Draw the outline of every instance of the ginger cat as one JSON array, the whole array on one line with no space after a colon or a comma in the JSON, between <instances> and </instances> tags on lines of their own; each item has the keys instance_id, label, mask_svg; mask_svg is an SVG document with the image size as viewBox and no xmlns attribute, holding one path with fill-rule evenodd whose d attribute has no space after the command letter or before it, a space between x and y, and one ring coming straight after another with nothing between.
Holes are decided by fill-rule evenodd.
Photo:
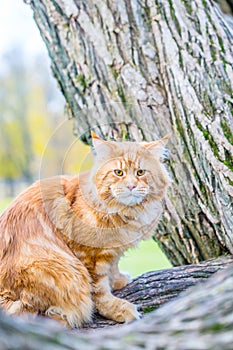
<instances>
[{"instance_id":1,"label":"ginger cat","mask_svg":"<svg viewBox=\"0 0 233 350\"><path fill-rule=\"evenodd\" d=\"M149 238L159 219L162 209L161 203L169 183L169 177L160 159L164 152L164 148L170 135L166 136L160 140L148 143L121 142L105 141L92 133L93 145L96 153L94 165L91 171L75 176L60 176L38 181L28 188L16 198L0 218L0 306L10 314L29 312L37 314L43 314L62 321L70 327L77 327L86 322L90 321L94 308L104 317L120 322L128 322L139 318L139 313L133 304L112 295L111 291L122 288L129 282L129 278L118 270L119 259L128 248L136 246L140 240Z\"/></svg>"}]
</instances>

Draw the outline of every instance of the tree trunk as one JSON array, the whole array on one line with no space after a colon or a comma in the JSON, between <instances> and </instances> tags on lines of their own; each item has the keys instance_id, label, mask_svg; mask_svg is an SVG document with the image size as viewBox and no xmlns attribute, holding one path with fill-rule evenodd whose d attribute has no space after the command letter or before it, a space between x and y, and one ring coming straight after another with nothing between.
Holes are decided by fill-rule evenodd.
<instances>
[{"instance_id":1,"label":"tree trunk","mask_svg":"<svg viewBox=\"0 0 233 350\"><path fill-rule=\"evenodd\" d=\"M233 21L231 17L233 14L233 0L215 0L219 5L223 13L228 15L230 16L226 18L229 19L229 23L232 25L233 25Z\"/></svg>"},{"instance_id":2,"label":"tree trunk","mask_svg":"<svg viewBox=\"0 0 233 350\"><path fill-rule=\"evenodd\" d=\"M232 169L233 131L232 113L233 53L233 35L218 8L209 0L186 1L182 0L129 0L111 1L101 0L95 1L31 0L31 4L38 27L47 46L52 63L52 70L66 99L68 115L74 119L76 134L85 142L90 143L90 128L109 138L121 139L148 140L155 139L171 131L173 136L169 147L171 151L169 166L171 176L173 180L165 206L165 214L155 234L156 239L172 263L176 265L198 262L227 253L233 253Z\"/></svg>"},{"instance_id":3,"label":"tree trunk","mask_svg":"<svg viewBox=\"0 0 233 350\"><path fill-rule=\"evenodd\" d=\"M66 331L55 322L44 318L33 320L11 318L0 312L0 350L32 349L37 350L81 349L98 350L104 349L135 350L139 349L194 350L207 350L232 349L233 337L233 300L232 296L233 274L233 265L225 269L233 261L231 257L197 266L179 267L167 270L162 276L160 272L156 275L140 277L133 284L134 293L129 296L127 289L118 293L127 295L129 300L137 300L142 290L146 290L148 281L151 291L157 284L157 303L161 303L168 289L171 298L189 285L201 280L224 266L224 271L220 272L208 281L191 288L182 294L182 298L178 298L145 316L142 320L133 323L127 326L120 326L107 330L99 330L94 332L72 331ZM99 326L104 326L99 319ZM174 294L172 294L172 284L174 288ZM143 293L143 303L146 295ZM182 288L178 288L181 281ZM186 279L186 286L183 279Z\"/></svg>"}]
</instances>

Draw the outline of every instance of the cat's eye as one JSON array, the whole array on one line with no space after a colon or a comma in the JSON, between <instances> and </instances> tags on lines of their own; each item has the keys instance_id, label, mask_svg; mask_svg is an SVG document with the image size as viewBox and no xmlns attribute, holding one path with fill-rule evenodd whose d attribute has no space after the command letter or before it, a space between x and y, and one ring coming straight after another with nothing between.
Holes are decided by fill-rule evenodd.
<instances>
[{"instance_id":1,"label":"cat's eye","mask_svg":"<svg viewBox=\"0 0 233 350\"><path fill-rule=\"evenodd\" d=\"M137 176L143 176L145 174L145 170L141 169L137 170L137 174L136 172Z\"/></svg>"},{"instance_id":2,"label":"cat's eye","mask_svg":"<svg viewBox=\"0 0 233 350\"><path fill-rule=\"evenodd\" d=\"M117 176L123 176L123 171L119 169L115 169L114 172Z\"/></svg>"}]
</instances>

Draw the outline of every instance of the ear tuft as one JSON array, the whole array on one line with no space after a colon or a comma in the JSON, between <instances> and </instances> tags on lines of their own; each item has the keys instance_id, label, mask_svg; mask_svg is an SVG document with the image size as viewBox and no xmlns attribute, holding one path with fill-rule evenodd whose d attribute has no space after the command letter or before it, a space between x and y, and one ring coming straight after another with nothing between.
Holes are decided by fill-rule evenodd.
<instances>
[{"instance_id":1,"label":"ear tuft","mask_svg":"<svg viewBox=\"0 0 233 350\"><path fill-rule=\"evenodd\" d=\"M94 153L99 159L102 158L106 158L110 156L113 152L114 148L112 144L112 142L106 141L105 140L101 138L92 131L91 132L93 149Z\"/></svg>"},{"instance_id":2,"label":"ear tuft","mask_svg":"<svg viewBox=\"0 0 233 350\"><path fill-rule=\"evenodd\" d=\"M106 141L101 138L97 135L91 130L92 143L94 148L95 149L102 144L106 142Z\"/></svg>"},{"instance_id":3,"label":"ear tuft","mask_svg":"<svg viewBox=\"0 0 233 350\"><path fill-rule=\"evenodd\" d=\"M166 135L161 139L156 141L155 141L144 144L144 147L151 151L155 156L159 157L166 158L167 154L166 145L172 134L171 133Z\"/></svg>"},{"instance_id":4,"label":"ear tuft","mask_svg":"<svg viewBox=\"0 0 233 350\"><path fill-rule=\"evenodd\" d=\"M96 138L99 139L100 138L92 129L91 132L91 136L92 138Z\"/></svg>"}]
</instances>

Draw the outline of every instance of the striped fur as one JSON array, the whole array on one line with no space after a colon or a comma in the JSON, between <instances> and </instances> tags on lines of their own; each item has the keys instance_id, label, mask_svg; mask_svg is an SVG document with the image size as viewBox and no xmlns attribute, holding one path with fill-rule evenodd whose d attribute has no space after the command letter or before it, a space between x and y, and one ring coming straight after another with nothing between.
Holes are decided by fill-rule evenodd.
<instances>
[{"instance_id":1,"label":"striped fur","mask_svg":"<svg viewBox=\"0 0 233 350\"><path fill-rule=\"evenodd\" d=\"M129 322L139 317L136 307L127 301L114 297L111 291L125 286L130 280L129 276L118 272L118 261L126 250L137 245L140 240L148 238L157 223L162 210L161 201L165 194L169 181L168 176L159 159L168 137L153 143L107 142L93 135L93 141L96 152L96 160L92 170L74 177L62 176L38 181L18 196L0 218L0 305L10 314L20 314L26 312L43 314L61 321L71 327L77 327L90 320L94 307L105 317L121 322ZM115 169L122 169L123 176L116 176ZM146 172L143 176L136 175L139 168Z\"/></svg>"}]
</instances>

